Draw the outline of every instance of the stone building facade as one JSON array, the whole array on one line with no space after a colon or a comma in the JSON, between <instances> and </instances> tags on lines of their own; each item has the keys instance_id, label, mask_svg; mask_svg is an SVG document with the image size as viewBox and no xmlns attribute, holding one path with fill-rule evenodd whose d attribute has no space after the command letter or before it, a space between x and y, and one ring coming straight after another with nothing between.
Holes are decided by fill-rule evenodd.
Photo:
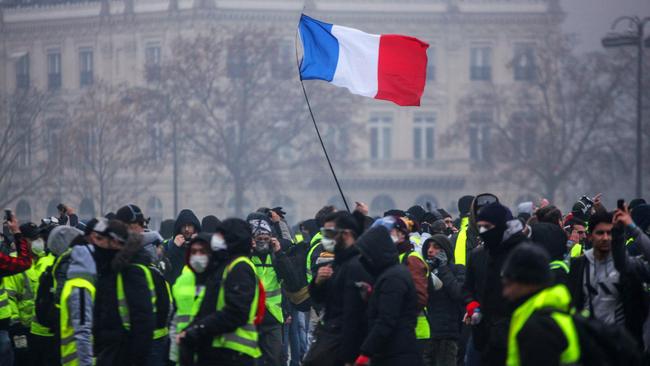
<instances>
[{"instance_id":1,"label":"stone building facade","mask_svg":"<svg viewBox=\"0 0 650 366\"><path fill-rule=\"evenodd\" d=\"M113 0L87 1L3 0L0 9L0 89L8 93L25 83L46 90L59 90L60 95L78 95L83 88L100 80L115 84L146 85L145 65L159 63L169 55L171 41L180 35L189 36L211 24L226 23L245 27L249 24L269 24L286 41L283 46L288 62L294 62L293 45L297 22L302 11L316 18L374 33L395 33L415 36L429 43L427 81L421 107L400 107L384 101L360 99L359 121L364 127L359 133L359 144L349 156L352 167L339 167L338 176L351 205L355 201L367 201L373 215L393 207L407 208L415 203L436 205L455 211L455 200L463 194L491 191L503 196L506 203L513 203L528 193L507 185L480 168L487 155L493 112L489 107L475 111L476 120L466 132L466 141L450 144L445 132L454 127L460 99L470 89L525 82L530 78L536 44L541 36L549 32L558 32L564 16L556 0L310 0L305 2L296 0ZM334 183L324 163L317 174L310 174L297 185L291 177L273 192L257 192L247 197L248 202L288 208L292 220L309 217L326 202L342 206ZM206 187L200 179L179 179L178 208L191 207L200 215L213 214L222 217L232 213L227 190L219 187ZM174 215L171 167L159 171L156 182L135 200L156 223ZM87 216L97 213L92 199L70 196L63 189L54 197L25 197L15 202L20 215L35 220L50 213L57 200L67 201Z\"/></svg>"}]
</instances>

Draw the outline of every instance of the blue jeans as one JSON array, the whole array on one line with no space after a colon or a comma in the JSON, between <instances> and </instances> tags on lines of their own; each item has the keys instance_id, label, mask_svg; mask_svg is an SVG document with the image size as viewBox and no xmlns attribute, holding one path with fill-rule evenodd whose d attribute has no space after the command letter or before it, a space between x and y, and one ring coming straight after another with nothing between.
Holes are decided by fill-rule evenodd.
<instances>
[{"instance_id":1,"label":"blue jeans","mask_svg":"<svg viewBox=\"0 0 650 366\"><path fill-rule=\"evenodd\" d=\"M14 360L14 355L11 341L9 336L9 332L6 330L0 330L0 366L13 366Z\"/></svg>"},{"instance_id":2,"label":"blue jeans","mask_svg":"<svg viewBox=\"0 0 650 366\"><path fill-rule=\"evenodd\" d=\"M307 318L306 314L297 310L292 305L290 313L292 320L290 325L284 327L285 351L288 355L290 349L290 366L299 366L307 350Z\"/></svg>"}]
</instances>

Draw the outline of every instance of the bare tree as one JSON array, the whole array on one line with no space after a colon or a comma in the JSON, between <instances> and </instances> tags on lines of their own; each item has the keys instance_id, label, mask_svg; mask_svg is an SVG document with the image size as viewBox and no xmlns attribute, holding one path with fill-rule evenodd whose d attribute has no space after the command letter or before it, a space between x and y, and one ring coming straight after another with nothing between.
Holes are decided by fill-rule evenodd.
<instances>
[{"instance_id":1,"label":"bare tree","mask_svg":"<svg viewBox=\"0 0 650 366\"><path fill-rule=\"evenodd\" d=\"M148 152L149 147L146 123L126 96L124 89L99 83L83 92L77 105L70 128L72 136L70 143L70 159L72 163L68 165L71 172L71 187L76 188L79 196L92 198L94 202L98 202L100 212L105 213L108 209L124 204L138 195L151 181L147 172L155 168Z\"/></svg>"},{"instance_id":2,"label":"bare tree","mask_svg":"<svg viewBox=\"0 0 650 366\"><path fill-rule=\"evenodd\" d=\"M629 64L613 60L603 53L596 52L580 57L573 54L571 45L566 36L550 35L534 50L534 55L523 53L517 57L530 57L524 63L516 57L509 66L513 70L528 62L521 81L506 85L491 84L471 90L458 103L458 123L449 134L455 136L455 141L469 142L461 138L478 132L491 138L481 155L482 160L475 168L484 167L490 171L520 186L554 199L561 186L584 183L593 172L593 159L621 141L613 131L621 131L621 126L617 124L616 107L623 93L622 76ZM490 118L480 118L480 111L484 111Z\"/></svg>"},{"instance_id":3,"label":"bare tree","mask_svg":"<svg viewBox=\"0 0 650 366\"><path fill-rule=\"evenodd\" d=\"M161 80L154 92L160 102L174 105L174 110L183 112L173 117L179 125L178 131L183 147L192 156L208 163L213 182L230 185L236 213L241 215L247 190L256 187L269 190L272 182L284 173L293 172L322 158L307 111L297 75L293 43L274 36L275 29L257 28L243 30L225 26L212 29L192 38L178 38L173 45L171 58L162 65ZM352 131L352 103L349 97L337 98L343 92L332 87L325 89L320 85L311 85L310 91L315 111L327 104L327 113L323 121L326 128L337 129L344 126ZM339 145L346 145L351 134L342 133L337 140ZM337 149L338 153L349 154L349 150ZM159 103L156 109L165 108Z\"/></svg>"},{"instance_id":4,"label":"bare tree","mask_svg":"<svg viewBox=\"0 0 650 366\"><path fill-rule=\"evenodd\" d=\"M11 95L0 95L0 207L6 207L19 198L39 192L49 184L51 175L60 168L60 160L58 156L58 151L54 147L58 146L57 136L49 136L45 121L46 111L50 109L54 103L52 95L32 88L30 89L19 89Z\"/></svg>"}]
</instances>

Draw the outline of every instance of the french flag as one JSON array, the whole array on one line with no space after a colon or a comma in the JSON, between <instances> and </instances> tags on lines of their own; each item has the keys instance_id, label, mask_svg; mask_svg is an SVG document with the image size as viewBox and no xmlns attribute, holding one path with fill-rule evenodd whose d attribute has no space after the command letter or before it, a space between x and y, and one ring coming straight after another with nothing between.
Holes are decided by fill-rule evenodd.
<instances>
[{"instance_id":1,"label":"french flag","mask_svg":"<svg viewBox=\"0 0 650 366\"><path fill-rule=\"evenodd\" d=\"M377 99L388 100L402 106L419 106L426 79L427 56L426 51L429 45L413 37L398 35L381 35L369 34L356 29L331 24L319 21L303 14L299 24L299 29L303 46L304 54L300 67L300 75L302 80L318 79L328 81L338 86L348 88L352 93Z\"/></svg>"}]
</instances>

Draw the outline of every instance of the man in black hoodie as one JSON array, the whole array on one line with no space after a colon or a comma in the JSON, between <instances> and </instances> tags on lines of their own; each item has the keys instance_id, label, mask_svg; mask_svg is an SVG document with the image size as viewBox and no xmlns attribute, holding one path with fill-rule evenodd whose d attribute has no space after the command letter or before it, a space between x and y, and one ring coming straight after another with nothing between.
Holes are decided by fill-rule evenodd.
<instances>
[{"instance_id":1,"label":"man in black hoodie","mask_svg":"<svg viewBox=\"0 0 650 366\"><path fill-rule=\"evenodd\" d=\"M507 303L502 294L502 287L500 275L503 263L512 249L528 239L523 232L523 224L518 219L514 219L510 210L499 203L495 202L483 207L478 213L476 220L477 229L484 245L477 248L470 254L464 286L466 308L465 323L470 324L476 308L481 310L482 318L478 323L474 322L472 332L474 346L481 354L481 360L483 365L503 365L506 359L506 350L509 319L510 315Z\"/></svg>"},{"instance_id":2,"label":"man in black hoodie","mask_svg":"<svg viewBox=\"0 0 650 366\"><path fill-rule=\"evenodd\" d=\"M422 249L422 255L429 267L433 281L429 286L429 293L427 311L431 334L430 348L431 348L432 365L439 366L455 366L457 361L458 341L461 333L462 309L462 285L464 281L465 271L465 266L455 264L454 255L449 239L444 234L436 234L424 242Z\"/></svg>"},{"instance_id":3,"label":"man in black hoodie","mask_svg":"<svg viewBox=\"0 0 650 366\"><path fill-rule=\"evenodd\" d=\"M316 331L316 340L305 359L305 365L340 365L353 363L359 354L359 349L364 338L367 326L365 319L366 304L356 284L359 282L372 283L370 276L359 262L359 253L354 244L361 231L358 219L346 212L337 212L335 222L335 229L329 230L323 233L324 239L335 239L334 249L326 245L325 251L334 250L334 261L327 265L319 268L316 276L309 286L310 294L313 300L324 305L324 316Z\"/></svg>"},{"instance_id":4,"label":"man in black hoodie","mask_svg":"<svg viewBox=\"0 0 650 366\"><path fill-rule=\"evenodd\" d=\"M214 248L225 243L229 258L224 267L216 272L220 282L217 287L206 285L206 292L197 315L190 325L179 336L182 346L198 349L198 365L243 366L251 366L255 364L255 358L262 356L258 343L258 334L254 326L259 324L259 311L261 306L259 282L254 266L249 258L252 248L252 233L248 223L240 219L225 219L216 231L220 236L212 237L215 242L217 238L220 243L210 243Z\"/></svg>"},{"instance_id":5,"label":"man in black hoodie","mask_svg":"<svg viewBox=\"0 0 650 366\"><path fill-rule=\"evenodd\" d=\"M126 225L116 220L110 220L105 232L110 238L105 247L96 247L95 256L97 267L97 275L93 329L95 345L96 364L100 366L129 365L145 365L151 353L152 342L156 323L155 306L147 278L146 267L150 265L150 257L143 247L141 235L133 233L129 234Z\"/></svg>"},{"instance_id":6,"label":"man in black hoodie","mask_svg":"<svg viewBox=\"0 0 650 366\"><path fill-rule=\"evenodd\" d=\"M166 253L171 265L171 269L166 274L166 280L172 285L180 275L185 264L185 260L189 246L189 241L201 231L201 225L196 215L191 210L185 209L179 213L175 223L174 236L163 243Z\"/></svg>"},{"instance_id":7,"label":"man in black hoodie","mask_svg":"<svg viewBox=\"0 0 650 366\"><path fill-rule=\"evenodd\" d=\"M379 225L370 229L359 238L356 245L361 254L360 262L368 272L375 279L368 305L368 333L360 348L360 354L355 363L362 366L368 365L371 360L373 366L393 365L397 366L408 365L422 365L422 356L418 347L414 330L418 314L417 309L417 298L411 274L405 266L399 263L397 249L391 238L389 231L385 226Z\"/></svg>"}]
</instances>

